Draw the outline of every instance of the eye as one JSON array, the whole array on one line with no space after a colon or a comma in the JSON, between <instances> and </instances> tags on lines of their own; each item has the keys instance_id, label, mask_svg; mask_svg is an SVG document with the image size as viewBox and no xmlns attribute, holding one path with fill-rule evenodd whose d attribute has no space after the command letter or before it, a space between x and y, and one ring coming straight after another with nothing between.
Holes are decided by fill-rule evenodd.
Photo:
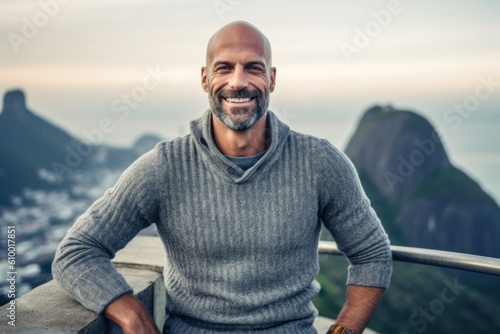
<instances>
[{"instance_id":1,"label":"eye","mask_svg":"<svg viewBox=\"0 0 500 334\"><path fill-rule=\"evenodd\" d=\"M264 72L264 70L261 66L257 65L251 65L247 68L251 71L258 72Z\"/></svg>"},{"instance_id":2,"label":"eye","mask_svg":"<svg viewBox=\"0 0 500 334\"><path fill-rule=\"evenodd\" d=\"M227 71L231 70L231 67L228 65L221 65L217 67L216 68L215 70L219 72L222 71Z\"/></svg>"}]
</instances>

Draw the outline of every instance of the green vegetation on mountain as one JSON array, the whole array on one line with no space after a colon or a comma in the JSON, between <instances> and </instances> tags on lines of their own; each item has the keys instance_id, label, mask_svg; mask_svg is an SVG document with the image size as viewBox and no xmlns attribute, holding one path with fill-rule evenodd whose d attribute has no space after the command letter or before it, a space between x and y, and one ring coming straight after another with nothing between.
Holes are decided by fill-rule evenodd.
<instances>
[{"instance_id":1,"label":"green vegetation on mountain","mask_svg":"<svg viewBox=\"0 0 500 334\"><path fill-rule=\"evenodd\" d=\"M463 204L471 205L471 204L488 202L492 200L481 188L477 183L460 170L452 166L446 166L448 167L438 168L429 173L422 183L411 192L409 196L410 199L415 198L443 199L450 203Z\"/></svg>"}]
</instances>

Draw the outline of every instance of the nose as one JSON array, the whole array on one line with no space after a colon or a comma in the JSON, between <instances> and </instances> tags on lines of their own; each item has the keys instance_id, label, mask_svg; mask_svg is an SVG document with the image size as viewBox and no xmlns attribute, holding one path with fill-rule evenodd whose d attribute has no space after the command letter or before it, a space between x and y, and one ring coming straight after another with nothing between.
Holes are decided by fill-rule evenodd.
<instances>
[{"instance_id":1,"label":"nose","mask_svg":"<svg viewBox=\"0 0 500 334\"><path fill-rule=\"evenodd\" d=\"M230 85L231 89L238 90L245 88L248 86L248 81L247 74L243 66L236 66L231 76L230 81Z\"/></svg>"}]
</instances>

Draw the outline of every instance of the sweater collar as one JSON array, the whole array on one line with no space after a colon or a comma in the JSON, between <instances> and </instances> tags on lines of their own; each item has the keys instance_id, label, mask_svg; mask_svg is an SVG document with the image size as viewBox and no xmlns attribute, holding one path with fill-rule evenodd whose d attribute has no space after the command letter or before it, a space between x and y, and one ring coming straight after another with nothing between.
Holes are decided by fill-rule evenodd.
<instances>
[{"instance_id":1,"label":"sweater collar","mask_svg":"<svg viewBox=\"0 0 500 334\"><path fill-rule=\"evenodd\" d=\"M197 148L201 154L209 169L231 182L238 183L242 183L252 178L257 172L261 172L268 169L279 157L279 151L285 143L290 131L289 127L278 119L274 113L267 111L267 123L266 121L267 132L266 137L270 142L267 150L263 157L253 166L245 171L240 168L226 158L218 148L213 139L211 121L212 123L212 113L208 109L201 117L191 122L190 127L192 137Z\"/></svg>"}]
</instances>

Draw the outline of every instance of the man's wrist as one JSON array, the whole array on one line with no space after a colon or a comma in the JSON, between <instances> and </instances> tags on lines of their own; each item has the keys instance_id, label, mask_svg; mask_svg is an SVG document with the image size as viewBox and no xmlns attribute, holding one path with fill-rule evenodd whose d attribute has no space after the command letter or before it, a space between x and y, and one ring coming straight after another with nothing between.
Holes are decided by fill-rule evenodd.
<instances>
[{"instance_id":1,"label":"man's wrist","mask_svg":"<svg viewBox=\"0 0 500 334\"><path fill-rule=\"evenodd\" d=\"M339 325L333 324L329 329L327 333L328 334L354 334L354 332L350 329Z\"/></svg>"},{"instance_id":2,"label":"man's wrist","mask_svg":"<svg viewBox=\"0 0 500 334\"><path fill-rule=\"evenodd\" d=\"M130 292L121 296L111 303L105 310L104 315L121 329L124 334L141 334L150 333L161 334L156 325L153 318L141 302L135 297Z\"/></svg>"}]
</instances>

